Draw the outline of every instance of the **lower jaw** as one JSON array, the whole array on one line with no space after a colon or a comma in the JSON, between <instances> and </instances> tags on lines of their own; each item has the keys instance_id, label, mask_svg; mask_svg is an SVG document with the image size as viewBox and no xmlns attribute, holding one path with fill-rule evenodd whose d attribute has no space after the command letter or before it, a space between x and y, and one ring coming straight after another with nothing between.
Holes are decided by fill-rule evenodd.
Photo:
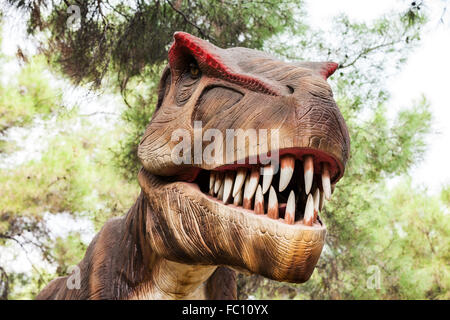
<instances>
[{"instance_id":1,"label":"lower jaw","mask_svg":"<svg viewBox=\"0 0 450 320\"><path fill-rule=\"evenodd\" d=\"M228 266L237 270L258 274L277 281L300 283L307 281L311 275L322 251L326 234L326 227L320 224L309 226L300 223L290 224L269 218L263 215L256 215L252 211L225 204L201 192L196 184L181 182L169 183L143 170L139 173L139 182L144 193L149 199L150 205L155 212L147 227L152 234L151 246L157 254L170 260L185 264L218 265ZM169 221L170 229L161 232L161 220Z\"/></svg>"}]
</instances>

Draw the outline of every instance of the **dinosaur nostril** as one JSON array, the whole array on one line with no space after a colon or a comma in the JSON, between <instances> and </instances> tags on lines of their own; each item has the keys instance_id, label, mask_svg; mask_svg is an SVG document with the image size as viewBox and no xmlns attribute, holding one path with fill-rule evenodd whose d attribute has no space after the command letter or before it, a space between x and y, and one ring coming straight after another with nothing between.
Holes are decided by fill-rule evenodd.
<instances>
[{"instance_id":1,"label":"dinosaur nostril","mask_svg":"<svg viewBox=\"0 0 450 320\"><path fill-rule=\"evenodd\" d=\"M286 85L286 86L288 89L290 94L293 94L294 92L294 88L289 85Z\"/></svg>"}]
</instances>

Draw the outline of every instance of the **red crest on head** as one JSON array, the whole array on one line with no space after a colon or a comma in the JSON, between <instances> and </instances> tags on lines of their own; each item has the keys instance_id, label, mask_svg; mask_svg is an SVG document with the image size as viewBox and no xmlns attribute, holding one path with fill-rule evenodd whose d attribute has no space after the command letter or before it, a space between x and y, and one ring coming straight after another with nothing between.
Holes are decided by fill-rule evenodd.
<instances>
[{"instance_id":1,"label":"red crest on head","mask_svg":"<svg viewBox=\"0 0 450 320\"><path fill-rule=\"evenodd\" d=\"M333 62L324 62L321 69L320 74L326 79L334 73L337 69L339 65L337 63Z\"/></svg>"},{"instance_id":2,"label":"red crest on head","mask_svg":"<svg viewBox=\"0 0 450 320\"><path fill-rule=\"evenodd\" d=\"M225 63L221 56L225 50L217 47L207 41L203 40L184 32L176 32L174 35L174 42L169 50L169 65L176 70L180 69L184 63L186 54L193 56L202 70L205 70L209 73L225 79L230 82L238 84L251 90L258 91L271 95L280 95L276 90L262 80L250 75L240 72L236 67L229 63Z\"/></svg>"}]
</instances>

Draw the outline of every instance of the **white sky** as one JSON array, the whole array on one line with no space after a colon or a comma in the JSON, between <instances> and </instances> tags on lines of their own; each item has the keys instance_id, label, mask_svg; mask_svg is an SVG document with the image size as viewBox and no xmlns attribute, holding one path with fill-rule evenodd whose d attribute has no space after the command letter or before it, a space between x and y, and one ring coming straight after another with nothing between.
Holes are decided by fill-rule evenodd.
<instances>
[{"instance_id":1,"label":"white sky","mask_svg":"<svg viewBox=\"0 0 450 320\"><path fill-rule=\"evenodd\" d=\"M447 164L450 160L450 72L450 1L436 0L427 0L423 8L430 16L430 21L426 26L420 45L411 55L400 73L388 81L388 87L392 96L388 107L391 116L401 108L411 105L411 101L418 100L423 93L431 104L431 108L434 118L433 135L428 139L429 147L423 162L416 165L411 172L414 185L424 185L433 193L438 192L444 184L450 183L450 170ZM411 1L373 0L368 1L354 0L308 0L306 2L308 13L307 19L314 25L326 28L332 17L341 12L345 13L352 19L356 19L362 22L367 22L395 8L407 8ZM444 12L444 24L439 21ZM444 11L446 4L448 8Z\"/></svg>"}]
</instances>

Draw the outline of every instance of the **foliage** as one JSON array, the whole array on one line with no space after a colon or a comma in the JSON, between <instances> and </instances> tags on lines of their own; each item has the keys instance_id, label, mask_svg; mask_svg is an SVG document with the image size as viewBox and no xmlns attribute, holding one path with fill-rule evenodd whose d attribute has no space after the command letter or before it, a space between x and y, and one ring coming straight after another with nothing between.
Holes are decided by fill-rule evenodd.
<instances>
[{"instance_id":1,"label":"foliage","mask_svg":"<svg viewBox=\"0 0 450 320\"><path fill-rule=\"evenodd\" d=\"M76 28L67 28L69 15L67 2L33 1L9 1L12 5L29 13L28 28L30 33L46 30L50 31L50 37L45 45L48 54L56 64L76 82L87 81L99 86L104 76L110 71L118 77L117 82L121 88L125 87L128 80L142 73L147 66L158 65L165 61L173 33L182 30L207 39L220 46L241 46L262 48L264 41L274 34L288 28L296 28L298 22L293 17L299 1L245 1L239 0L210 2L205 0L195 1L141 1L112 3L104 0L88 0L75 2L80 11L80 22Z\"/></svg>"},{"instance_id":2,"label":"foliage","mask_svg":"<svg viewBox=\"0 0 450 320\"><path fill-rule=\"evenodd\" d=\"M0 85L0 135L3 135L6 130L13 127L21 127L29 125L36 116L47 118L59 109L61 105L60 98L50 86L46 72L46 68L43 56L35 56L21 71L16 78L10 77L10 81L5 85ZM0 153L5 151L0 147Z\"/></svg>"},{"instance_id":3,"label":"foliage","mask_svg":"<svg viewBox=\"0 0 450 320\"><path fill-rule=\"evenodd\" d=\"M115 135L110 132L99 134L99 128L89 128L85 126L80 130L62 130L51 140L39 159L34 159L10 169L0 169L0 237L2 241L11 239L22 244L31 244L39 250L47 261L57 265L56 274L66 274L67 267L80 260L81 255L72 252L84 253L85 246L70 238L53 240L45 219L46 214L56 214L69 211L74 217L91 219L97 231L110 217L123 215L132 204L137 195L137 186L124 181L114 168L109 149L115 142ZM59 123L60 126L68 128L68 124Z\"/></svg>"},{"instance_id":4,"label":"foliage","mask_svg":"<svg viewBox=\"0 0 450 320\"><path fill-rule=\"evenodd\" d=\"M65 275L68 267L79 262L84 254L87 244L80 242L80 236L72 233L61 237L54 237L48 226L48 215L57 215L64 212L70 213L75 219L90 219L97 230L111 217L124 214L132 204L138 193L136 182L132 184L124 180L115 168L111 151L120 137L121 131L114 127L101 128L88 118L80 116L76 107L71 110L61 107L62 95L61 89L50 86L51 77L44 71L49 69L42 57L36 56L21 68L15 82L1 88L5 92L0 108L8 116L2 116L2 123L8 123L3 132L4 146L11 152L3 157L14 156L28 147L19 142L14 144L9 137L9 131L22 127L33 135L42 134L40 154L12 164L3 164L0 168L0 246L28 254L33 251L42 256L43 265L34 265L32 274L11 271L10 265L15 259L9 260L5 254L0 254L0 267L1 274L0 293L10 293L9 298L32 298L51 279L58 275ZM24 86L23 92L18 90ZM48 266L54 266L54 270Z\"/></svg>"}]
</instances>

